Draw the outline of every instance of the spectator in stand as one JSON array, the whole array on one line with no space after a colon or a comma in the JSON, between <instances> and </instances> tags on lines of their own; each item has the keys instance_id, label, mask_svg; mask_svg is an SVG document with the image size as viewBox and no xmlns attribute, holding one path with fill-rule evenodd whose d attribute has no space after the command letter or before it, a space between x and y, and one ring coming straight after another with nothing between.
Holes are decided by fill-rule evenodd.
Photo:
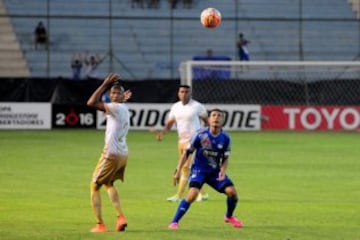
<instances>
[{"instance_id":1,"label":"spectator in stand","mask_svg":"<svg viewBox=\"0 0 360 240\"><path fill-rule=\"evenodd\" d=\"M160 0L148 0L148 8L152 8L157 9L160 7Z\"/></svg>"},{"instance_id":2,"label":"spectator in stand","mask_svg":"<svg viewBox=\"0 0 360 240\"><path fill-rule=\"evenodd\" d=\"M84 59L84 63L86 67L85 72L86 70L86 79L98 79L100 78L98 70L99 65L104 61L105 57L102 58L98 55L91 55L89 58L87 54Z\"/></svg>"},{"instance_id":3,"label":"spectator in stand","mask_svg":"<svg viewBox=\"0 0 360 240\"><path fill-rule=\"evenodd\" d=\"M72 78L74 80L81 80L82 76L81 75L81 71L83 66L83 62L82 58L80 54L75 53L72 58L71 60Z\"/></svg>"},{"instance_id":4,"label":"spectator in stand","mask_svg":"<svg viewBox=\"0 0 360 240\"><path fill-rule=\"evenodd\" d=\"M210 59L213 57L213 50L209 48L209 49L206 50L206 57Z\"/></svg>"},{"instance_id":5,"label":"spectator in stand","mask_svg":"<svg viewBox=\"0 0 360 240\"><path fill-rule=\"evenodd\" d=\"M35 49L38 49L39 45L41 45L45 46L45 49L48 49L48 36L47 31L42 21L40 21L35 28L34 33L34 45Z\"/></svg>"},{"instance_id":6,"label":"spectator in stand","mask_svg":"<svg viewBox=\"0 0 360 240\"><path fill-rule=\"evenodd\" d=\"M193 2L193 0L183 0L183 4L184 8L185 8L189 9L192 8Z\"/></svg>"},{"instance_id":7,"label":"spectator in stand","mask_svg":"<svg viewBox=\"0 0 360 240\"><path fill-rule=\"evenodd\" d=\"M170 5L171 9L176 9L177 5L177 4L179 0L169 0Z\"/></svg>"},{"instance_id":8,"label":"spectator in stand","mask_svg":"<svg viewBox=\"0 0 360 240\"><path fill-rule=\"evenodd\" d=\"M143 8L144 6L144 0L132 0L131 3L131 7L133 8L138 7Z\"/></svg>"},{"instance_id":9,"label":"spectator in stand","mask_svg":"<svg viewBox=\"0 0 360 240\"><path fill-rule=\"evenodd\" d=\"M250 60L249 51L247 46L250 42L245 38L243 33L239 33L239 38L237 42L238 54L240 62L241 61L248 61Z\"/></svg>"}]
</instances>

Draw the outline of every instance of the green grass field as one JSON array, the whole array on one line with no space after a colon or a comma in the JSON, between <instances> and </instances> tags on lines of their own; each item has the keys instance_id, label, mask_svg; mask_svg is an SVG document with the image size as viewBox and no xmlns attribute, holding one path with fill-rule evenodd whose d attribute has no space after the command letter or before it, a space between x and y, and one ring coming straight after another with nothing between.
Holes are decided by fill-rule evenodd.
<instances>
[{"instance_id":1,"label":"green grass field","mask_svg":"<svg viewBox=\"0 0 360 240\"><path fill-rule=\"evenodd\" d=\"M0 239L118 239L145 240L189 239L193 240L208 239L277 240L336 239L353 240L360 238L360 133L335 133L323 132L319 133L263 132L231 132L233 141L231 158L228 173L235 183L241 199L235 214L246 224L244 228L236 229L224 223L225 197L206 187L211 197L206 202L194 203L180 223L180 228L176 231L167 230L167 226L177 208L177 203L169 203L164 200L176 191L170 181L177 162L176 137L175 133L167 134L163 142L156 142L153 133L132 131L128 138L130 154L125 183L117 183L129 226L125 232L114 232L115 215L105 191L102 191L104 219L111 232L102 234L93 234L88 232L95 222L89 200L89 184L92 172L102 148L104 132L93 130L59 130L57 131L0 131Z\"/></svg>"}]
</instances>

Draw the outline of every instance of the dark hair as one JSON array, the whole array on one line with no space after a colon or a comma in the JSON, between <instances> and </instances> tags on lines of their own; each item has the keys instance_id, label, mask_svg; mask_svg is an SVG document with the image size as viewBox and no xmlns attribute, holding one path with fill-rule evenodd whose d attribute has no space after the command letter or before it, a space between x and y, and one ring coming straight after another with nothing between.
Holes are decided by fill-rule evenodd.
<instances>
[{"instance_id":1,"label":"dark hair","mask_svg":"<svg viewBox=\"0 0 360 240\"><path fill-rule=\"evenodd\" d=\"M222 116L223 115L224 115L223 111L222 110L218 108L213 108L215 109L211 109L208 113L209 117L210 116L212 112L220 112Z\"/></svg>"},{"instance_id":2,"label":"dark hair","mask_svg":"<svg viewBox=\"0 0 360 240\"><path fill-rule=\"evenodd\" d=\"M123 87L122 87L118 81L115 81L111 87L111 89L114 88L114 89L118 89L122 92L124 92L125 91Z\"/></svg>"},{"instance_id":3,"label":"dark hair","mask_svg":"<svg viewBox=\"0 0 360 240\"><path fill-rule=\"evenodd\" d=\"M190 89L191 87L188 85L179 85L178 89L179 87L179 89L182 88Z\"/></svg>"}]
</instances>

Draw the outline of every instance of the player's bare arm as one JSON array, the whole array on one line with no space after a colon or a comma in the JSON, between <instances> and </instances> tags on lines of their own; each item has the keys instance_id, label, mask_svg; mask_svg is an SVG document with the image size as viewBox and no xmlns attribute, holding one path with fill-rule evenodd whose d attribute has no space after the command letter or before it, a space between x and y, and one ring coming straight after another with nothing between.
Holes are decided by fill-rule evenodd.
<instances>
[{"instance_id":1,"label":"player's bare arm","mask_svg":"<svg viewBox=\"0 0 360 240\"><path fill-rule=\"evenodd\" d=\"M181 156L179 160L176 168L174 173L173 180L173 185L176 186L179 181L180 177L181 170L183 166L187 160L190 153L188 151L184 151L184 152Z\"/></svg>"},{"instance_id":2,"label":"player's bare arm","mask_svg":"<svg viewBox=\"0 0 360 240\"><path fill-rule=\"evenodd\" d=\"M105 111L104 103L101 101L101 97L104 92L115 82L120 80L120 79L119 75L112 73L108 75L103 82L94 92L90 97L87 102L88 107L92 107L102 111Z\"/></svg>"},{"instance_id":3,"label":"player's bare arm","mask_svg":"<svg viewBox=\"0 0 360 240\"><path fill-rule=\"evenodd\" d=\"M205 116L202 116L200 117L204 124L204 126L208 126L208 118L205 114Z\"/></svg>"},{"instance_id":4,"label":"player's bare arm","mask_svg":"<svg viewBox=\"0 0 360 240\"><path fill-rule=\"evenodd\" d=\"M162 141L164 134L165 134L171 129L175 122L175 119L169 119L166 123L165 127L161 131L157 132L156 137L156 138L158 141Z\"/></svg>"},{"instance_id":5,"label":"player's bare arm","mask_svg":"<svg viewBox=\"0 0 360 240\"><path fill-rule=\"evenodd\" d=\"M222 163L220 167L220 171L219 173L218 180L220 181L224 180L226 172L228 165L228 158L229 157L225 156L222 161Z\"/></svg>"}]
</instances>

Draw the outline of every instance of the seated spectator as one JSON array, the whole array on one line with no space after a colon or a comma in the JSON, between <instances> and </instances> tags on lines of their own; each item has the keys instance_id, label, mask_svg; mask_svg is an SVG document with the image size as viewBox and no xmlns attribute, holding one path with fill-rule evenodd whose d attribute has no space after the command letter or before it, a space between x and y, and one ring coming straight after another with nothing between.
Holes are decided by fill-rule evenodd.
<instances>
[{"instance_id":1,"label":"seated spectator","mask_svg":"<svg viewBox=\"0 0 360 240\"><path fill-rule=\"evenodd\" d=\"M172 9L176 9L177 5L177 4L179 0L169 0L171 10Z\"/></svg>"},{"instance_id":2,"label":"seated spectator","mask_svg":"<svg viewBox=\"0 0 360 240\"><path fill-rule=\"evenodd\" d=\"M148 0L148 8L152 8L157 9L160 7L159 3L160 5L160 0Z\"/></svg>"},{"instance_id":3,"label":"seated spectator","mask_svg":"<svg viewBox=\"0 0 360 240\"><path fill-rule=\"evenodd\" d=\"M206 52L206 57L210 59L212 59L213 55L213 50L211 49L207 49Z\"/></svg>"},{"instance_id":4,"label":"seated spectator","mask_svg":"<svg viewBox=\"0 0 360 240\"><path fill-rule=\"evenodd\" d=\"M71 60L71 62L72 76L73 80L80 80L82 76L81 77L81 72L83 65L83 60L80 54L74 54Z\"/></svg>"},{"instance_id":5,"label":"seated spectator","mask_svg":"<svg viewBox=\"0 0 360 240\"><path fill-rule=\"evenodd\" d=\"M212 79L223 80L230 79L230 76L231 72L229 66L222 66L212 65L212 67L205 67L207 68L199 67L193 67L193 79L199 80L204 79ZM205 52L205 55L193 56L193 60L196 61L231 61L231 58L227 56L214 54L214 52L211 48L207 48Z\"/></svg>"},{"instance_id":6,"label":"seated spectator","mask_svg":"<svg viewBox=\"0 0 360 240\"><path fill-rule=\"evenodd\" d=\"M131 0L131 7L133 8L138 7L143 8L144 6L144 0Z\"/></svg>"},{"instance_id":7,"label":"seated spectator","mask_svg":"<svg viewBox=\"0 0 360 240\"><path fill-rule=\"evenodd\" d=\"M34 46L37 50L39 45L44 45L47 50L48 48L48 38L47 31L42 21L40 21L37 25L34 31Z\"/></svg>"},{"instance_id":8,"label":"seated spectator","mask_svg":"<svg viewBox=\"0 0 360 240\"><path fill-rule=\"evenodd\" d=\"M189 9L192 8L193 2L193 0L183 0L183 4L184 8L185 8Z\"/></svg>"}]
</instances>

